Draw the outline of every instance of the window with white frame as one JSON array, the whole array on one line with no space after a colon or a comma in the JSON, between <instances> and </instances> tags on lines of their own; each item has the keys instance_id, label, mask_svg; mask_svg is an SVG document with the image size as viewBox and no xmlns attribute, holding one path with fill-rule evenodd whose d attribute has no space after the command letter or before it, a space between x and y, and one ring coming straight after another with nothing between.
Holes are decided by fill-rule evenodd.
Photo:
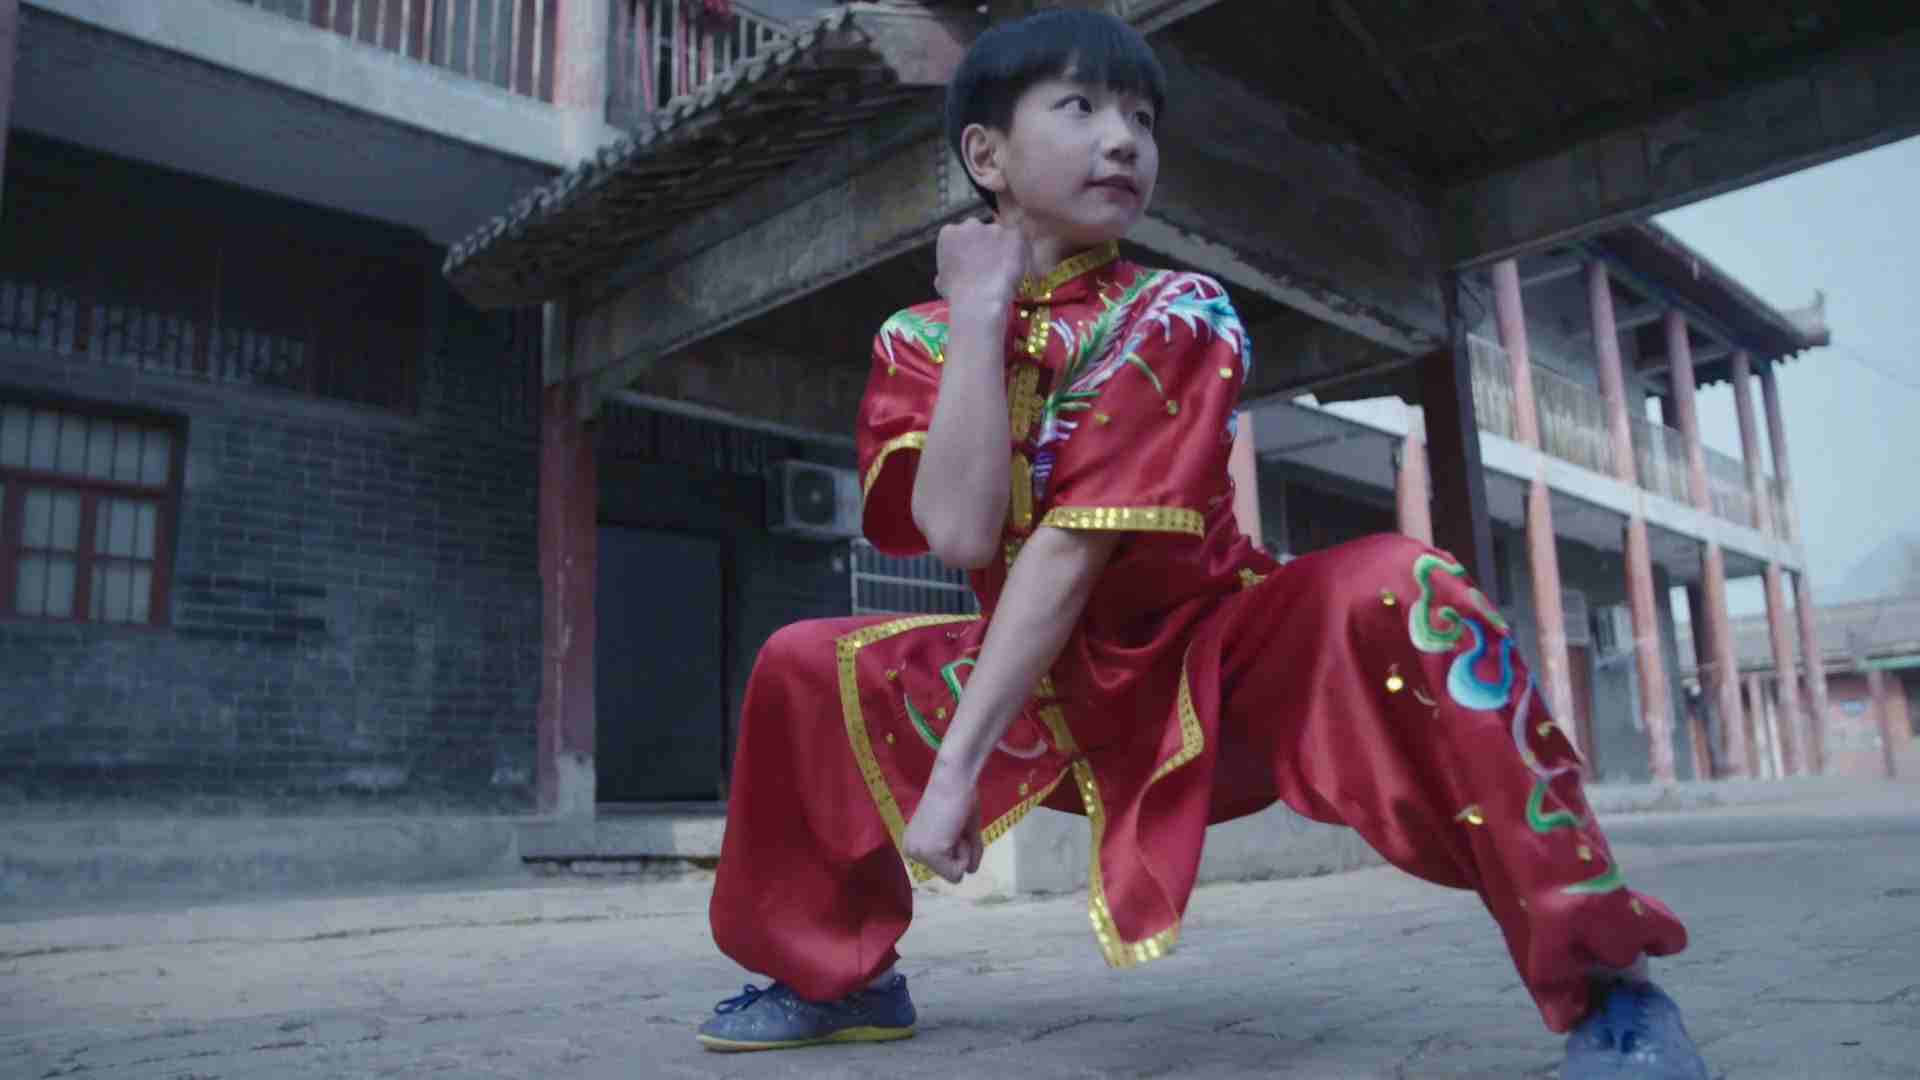
<instances>
[{"instance_id":1,"label":"window with white frame","mask_svg":"<svg viewBox=\"0 0 1920 1080\"><path fill-rule=\"evenodd\" d=\"M164 623L170 528L178 502L179 431L164 422L104 416L21 402L0 401L0 615L67 621L144 624Z\"/></svg>"}]
</instances>

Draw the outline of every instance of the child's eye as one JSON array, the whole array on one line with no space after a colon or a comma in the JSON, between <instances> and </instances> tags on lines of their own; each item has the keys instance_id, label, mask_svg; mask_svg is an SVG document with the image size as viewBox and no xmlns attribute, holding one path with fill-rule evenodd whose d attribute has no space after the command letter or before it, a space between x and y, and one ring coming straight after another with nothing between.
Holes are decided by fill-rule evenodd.
<instances>
[{"instance_id":1,"label":"child's eye","mask_svg":"<svg viewBox=\"0 0 1920 1080\"><path fill-rule=\"evenodd\" d=\"M1152 113L1148 111L1143 110L1135 113L1135 119L1144 128L1150 132L1154 129L1156 119Z\"/></svg>"},{"instance_id":2,"label":"child's eye","mask_svg":"<svg viewBox=\"0 0 1920 1080\"><path fill-rule=\"evenodd\" d=\"M1076 94L1063 99L1060 104L1075 107L1083 114L1090 114L1093 110L1091 100L1085 96Z\"/></svg>"}]
</instances>

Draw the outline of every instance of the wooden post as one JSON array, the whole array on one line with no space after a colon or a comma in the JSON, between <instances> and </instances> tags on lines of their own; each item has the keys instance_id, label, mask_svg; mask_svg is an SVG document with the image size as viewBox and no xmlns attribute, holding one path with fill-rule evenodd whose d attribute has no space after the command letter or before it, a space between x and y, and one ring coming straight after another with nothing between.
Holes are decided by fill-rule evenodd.
<instances>
[{"instance_id":1,"label":"wooden post","mask_svg":"<svg viewBox=\"0 0 1920 1080\"><path fill-rule=\"evenodd\" d=\"M1427 355L1417 363L1417 377L1426 426L1429 472L1433 495L1433 526L1436 545L1463 562L1480 589L1497 604L1500 599L1493 563L1491 526L1471 382L1471 365L1464 324L1458 309L1458 271L1447 271L1442 284L1450 345Z\"/></svg>"},{"instance_id":2,"label":"wooden post","mask_svg":"<svg viewBox=\"0 0 1920 1080\"><path fill-rule=\"evenodd\" d=\"M1527 497L1525 529L1536 630L1536 653L1551 715L1568 722L1563 727L1572 731L1573 706L1560 574L1551 505L1551 493L1545 477L1546 458L1538 452L1542 444L1532 378L1524 305L1516 261L1508 258L1493 266L1497 331L1508 358L1513 394L1516 440L1536 451ZM1593 748L1583 745L1578 747L1585 753Z\"/></svg>"},{"instance_id":3,"label":"wooden post","mask_svg":"<svg viewBox=\"0 0 1920 1080\"><path fill-rule=\"evenodd\" d=\"M1428 544L1434 543L1430 488L1425 440L1417 409L1409 407L1407 411L1409 428L1398 449L1395 483L1397 528L1403 534Z\"/></svg>"},{"instance_id":4,"label":"wooden post","mask_svg":"<svg viewBox=\"0 0 1920 1080\"><path fill-rule=\"evenodd\" d=\"M1810 585L1804 568L1794 574L1796 609L1807 702L1807 717L1805 757L1808 770L1817 775L1824 771L1828 697L1824 663L1815 628ZM1780 493L1778 509L1783 520L1776 522L1779 533L1791 543L1800 544L1800 531L1783 418L1773 363L1761 367L1759 378L1773 464Z\"/></svg>"},{"instance_id":5,"label":"wooden post","mask_svg":"<svg viewBox=\"0 0 1920 1080\"><path fill-rule=\"evenodd\" d=\"M1649 770L1655 783L1675 780L1672 740L1672 700L1660 647L1660 636L1647 526L1636 504L1624 527L1627 582L1643 723L1649 742ZM1638 488L1627 406L1624 374L1607 267L1597 259L1587 265L1590 316L1601 384L1607 407L1616 479Z\"/></svg>"},{"instance_id":6,"label":"wooden post","mask_svg":"<svg viewBox=\"0 0 1920 1080\"><path fill-rule=\"evenodd\" d=\"M1693 616L1696 644L1710 647L1699 659L1703 693L1720 717L1725 741L1725 769L1736 775L1746 774L1745 725L1742 719L1735 653L1728 610L1724 555L1716 540L1703 540L1701 594ZM1711 494L1698 422L1695 376L1685 318L1678 310L1668 310L1665 327L1673 387L1672 406L1688 455L1689 494L1696 510L1712 515ZM1689 590L1689 605L1695 604L1694 590Z\"/></svg>"},{"instance_id":7,"label":"wooden post","mask_svg":"<svg viewBox=\"0 0 1920 1080\"><path fill-rule=\"evenodd\" d=\"M567 381L544 388L538 502L540 567L543 595L543 644L542 687L537 723L537 805L541 812L561 816L592 817L596 800L594 652L596 634L595 595L597 572L597 483L594 454L576 407L577 382Z\"/></svg>"}]
</instances>

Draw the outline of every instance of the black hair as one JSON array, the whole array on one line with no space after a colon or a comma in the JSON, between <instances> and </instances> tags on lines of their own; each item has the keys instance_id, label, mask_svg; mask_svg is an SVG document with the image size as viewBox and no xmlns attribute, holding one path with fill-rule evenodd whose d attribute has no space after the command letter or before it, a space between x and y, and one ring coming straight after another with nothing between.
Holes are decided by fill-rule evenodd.
<instances>
[{"instance_id":1,"label":"black hair","mask_svg":"<svg viewBox=\"0 0 1920 1080\"><path fill-rule=\"evenodd\" d=\"M1051 78L1066 78L1140 95L1152 101L1156 117L1165 110L1166 80L1164 69L1143 36L1127 22L1101 12L1079 9L1054 9L990 27L972 44L948 88L945 106L946 135L952 151L964 161L961 134L975 123L1002 131L1010 130L1017 101L1030 87ZM975 188L991 208L997 206L995 196L975 183Z\"/></svg>"}]
</instances>

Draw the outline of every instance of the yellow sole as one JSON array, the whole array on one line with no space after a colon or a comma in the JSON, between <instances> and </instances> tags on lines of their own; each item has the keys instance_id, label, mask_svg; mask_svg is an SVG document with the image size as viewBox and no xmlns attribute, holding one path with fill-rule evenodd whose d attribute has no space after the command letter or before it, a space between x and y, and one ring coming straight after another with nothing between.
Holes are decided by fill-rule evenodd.
<instances>
[{"instance_id":1,"label":"yellow sole","mask_svg":"<svg viewBox=\"0 0 1920 1080\"><path fill-rule=\"evenodd\" d=\"M843 1029L819 1038L770 1042L746 1042L724 1039L703 1034L696 1037L709 1050L723 1052L745 1052L801 1048L812 1046L846 1043L895 1041L913 1037L914 1028L855 1027Z\"/></svg>"}]
</instances>

